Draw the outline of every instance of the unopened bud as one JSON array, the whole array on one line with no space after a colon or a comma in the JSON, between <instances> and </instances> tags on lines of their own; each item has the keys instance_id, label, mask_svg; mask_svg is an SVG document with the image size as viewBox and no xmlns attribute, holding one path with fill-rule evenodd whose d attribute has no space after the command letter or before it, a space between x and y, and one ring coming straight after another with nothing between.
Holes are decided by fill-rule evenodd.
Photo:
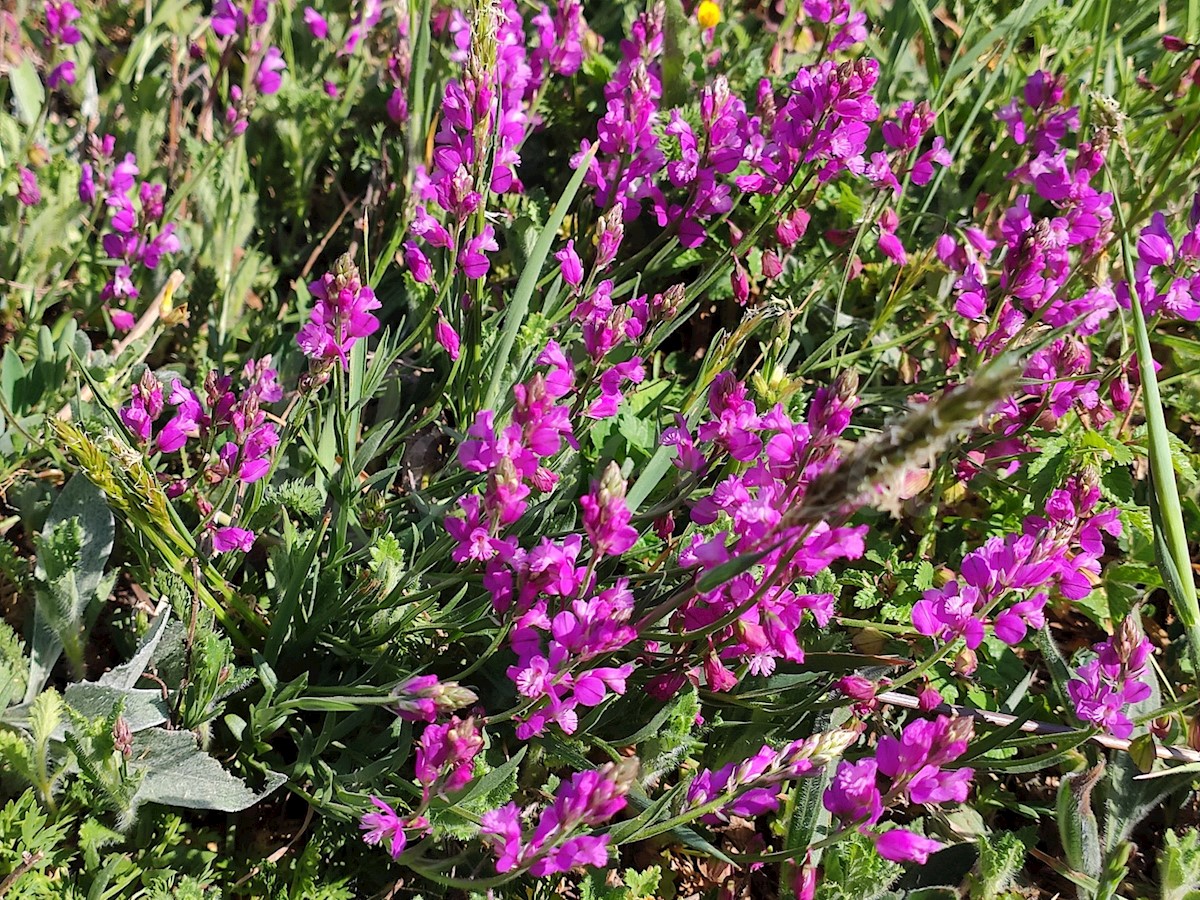
<instances>
[{"instance_id":1,"label":"unopened bud","mask_svg":"<svg viewBox=\"0 0 1200 900\"><path fill-rule=\"evenodd\" d=\"M862 702L873 700L876 694L876 687L875 683L861 675L849 675L838 680L835 686L842 694L854 700Z\"/></svg>"},{"instance_id":2,"label":"unopened bud","mask_svg":"<svg viewBox=\"0 0 1200 900\"><path fill-rule=\"evenodd\" d=\"M955 657L953 666L955 674L964 677L968 677L974 673L978 666L978 659L976 653L972 650L968 648L963 648Z\"/></svg>"},{"instance_id":3,"label":"unopened bud","mask_svg":"<svg viewBox=\"0 0 1200 900\"><path fill-rule=\"evenodd\" d=\"M614 500L624 500L626 493L626 483L621 474L620 468L615 461L610 461L604 472L600 481L599 498L606 507Z\"/></svg>"},{"instance_id":4,"label":"unopened bud","mask_svg":"<svg viewBox=\"0 0 1200 900\"><path fill-rule=\"evenodd\" d=\"M1171 715L1164 715L1156 718L1151 721L1148 726L1148 731L1158 739L1165 740L1169 737L1172 729L1173 721Z\"/></svg>"},{"instance_id":5,"label":"unopened bud","mask_svg":"<svg viewBox=\"0 0 1200 900\"><path fill-rule=\"evenodd\" d=\"M113 726L112 733L114 744L114 749L123 754L127 759L132 753L132 733L124 716L119 716Z\"/></svg>"}]
</instances>

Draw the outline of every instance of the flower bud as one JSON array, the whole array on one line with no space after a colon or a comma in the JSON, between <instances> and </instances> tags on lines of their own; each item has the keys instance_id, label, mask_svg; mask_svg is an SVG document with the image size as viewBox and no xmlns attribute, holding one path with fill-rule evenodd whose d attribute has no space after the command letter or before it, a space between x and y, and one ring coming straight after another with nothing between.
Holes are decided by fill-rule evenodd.
<instances>
[{"instance_id":1,"label":"flower bud","mask_svg":"<svg viewBox=\"0 0 1200 900\"><path fill-rule=\"evenodd\" d=\"M976 653L972 650L968 648L963 648L956 656L954 660L953 666L955 674L964 677L968 677L974 673L978 666L978 659Z\"/></svg>"},{"instance_id":2,"label":"flower bud","mask_svg":"<svg viewBox=\"0 0 1200 900\"><path fill-rule=\"evenodd\" d=\"M113 726L112 733L114 744L114 749L122 754L127 758L131 756L132 752L132 734L127 721L124 716L118 716L116 721Z\"/></svg>"},{"instance_id":3,"label":"flower bud","mask_svg":"<svg viewBox=\"0 0 1200 900\"><path fill-rule=\"evenodd\" d=\"M843 695L857 701L864 702L873 700L876 694L876 687L875 683L861 675L849 675L838 680L835 686Z\"/></svg>"}]
</instances>

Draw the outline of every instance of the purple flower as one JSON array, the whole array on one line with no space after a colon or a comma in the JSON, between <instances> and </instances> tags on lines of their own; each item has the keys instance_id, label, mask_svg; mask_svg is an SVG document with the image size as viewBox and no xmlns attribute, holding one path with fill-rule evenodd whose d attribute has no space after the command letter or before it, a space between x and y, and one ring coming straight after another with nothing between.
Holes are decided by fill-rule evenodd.
<instances>
[{"instance_id":1,"label":"purple flower","mask_svg":"<svg viewBox=\"0 0 1200 900\"><path fill-rule=\"evenodd\" d=\"M943 849L945 845L933 840L904 829L897 828L874 836L874 841L877 852L884 858L896 862L913 862L923 866L928 860L929 855Z\"/></svg>"},{"instance_id":2,"label":"purple flower","mask_svg":"<svg viewBox=\"0 0 1200 900\"><path fill-rule=\"evenodd\" d=\"M492 224L486 224L481 233L467 242L460 260L460 267L467 278L474 279L483 278L488 272L490 268L490 261L485 252L490 251L495 251L499 249L494 234L494 230Z\"/></svg>"},{"instance_id":3,"label":"purple flower","mask_svg":"<svg viewBox=\"0 0 1200 900\"><path fill-rule=\"evenodd\" d=\"M405 849L406 839L403 822L393 808L372 794L369 799L379 812L364 813L360 821L360 827L363 832L363 840L369 845L375 846L386 838L388 849L393 859L397 859Z\"/></svg>"},{"instance_id":4,"label":"purple flower","mask_svg":"<svg viewBox=\"0 0 1200 900\"><path fill-rule=\"evenodd\" d=\"M70 60L66 60L59 63L52 69L47 78L48 87L53 90L59 88L62 84L73 85L76 81L76 63Z\"/></svg>"},{"instance_id":5,"label":"purple flower","mask_svg":"<svg viewBox=\"0 0 1200 900\"><path fill-rule=\"evenodd\" d=\"M211 17L212 30L220 37L226 38L245 30L247 20L244 12L230 0L215 0Z\"/></svg>"},{"instance_id":6,"label":"purple flower","mask_svg":"<svg viewBox=\"0 0 1200 900\"><path fill-rule=\"evenodd\" d=\"M527 835L522 832L520 809L513 803L484 814L481 819L481 832L495 853L497 871L503 873L526 867L537 878L558 874L580 865L604 866L608 861L608 835L597 836L580 831L604 823L623 809L626 803L625 796L636 778L637 760L633 759L576 774L561 784L551 805L542 811L531 834Z\"/></svg>"},{"instance_id":7,"label":"purple flower","mask_svg":"<svg viewBox=\"0 0 1200 900\"><path fill-rule=\"evenodd\" d=\"M437 322L435 326L435 338L438 344L446 350L452 361L458 361L460 354L460 339L458 334L438 309L437 316Z\"/></svg>"},{"instance_id":8,"label":"purple flower","mask_svg":"<svg viewBox=\"0 0 1200 900\"><path fill-rule=\"evenodd\" d=\"M311 7L305 7L303 15L303 19L311 34L316 40L325 40L328 36L329 28L326 20L318 11Z\"/></svg>"},{"instance_id":9,"label":"purple flower","mask_svg":"<svg viewBox=\"0 0 1200 900\"><path fill-rule=\"evenodd\" d=\"M638 532L629 524L631 514L625 502L626 486L616 462L610 462L601 480L590 493L581 498L585 531L597 556L620 556L637 542Z\"/></svg>"},{"instance_id":10,"label":"purple flower","mask_svg":"<svg viewBox=\"0 0 1200 900\"><path fill-rule=\"evenodd\" d=\"M581 261L574 247L574 239L567 241L566 246L555 254L555 258L560 261L563 280L572 287L577 287L582 283L584 275Z\"/></svg>"},{"instance_id":11,"label":"purple flower","mask_svg":"<svg viewBox=\"0 0 1200 900\"><path fill-rule=\"evenodd\" d=\"M212 533L213 552L219 554L236 550L247 552L252 548L255 538L254 532L233 526L229 526L214 529Z\"/></svg>"},{"instance_id":12,"label":"purple flower","mask_svg":"<svg viewBox=\"0 0 1200 900\"><path fill-rule=\"evenodd\" d=\"M1117 737L1127 739L1133 732L1133 724L1124 711L1126 706L1143 701L1152 695L1152 687L1148 681L1147 664L1153 647L1142 633L1135 614L1130 614L1110 639L1094 646L1097 656L1077 669L1074 676L1068 683L1068 690L1078 718L1108 731Z\"/></svg>"},{"instance_id":13,"label":"purple flower","mask_svg":"<svg viewBox=\"0 0 1200 900\"><path fill-rule=\"evenodd\" d=\"M73 45L81 41L81 32L72 24L81 18L81 14L77 7L69 0L58 2L54 0L46 0L43 7L45 17L47 37L51 42L69 45Z\"/></svg>"},{"instance_id":14,"label":"purple flower","mask_svg":"<svg viewBox=\"0 0 1200 900\"><path fill-rule=\"evenodd\" d=\"M406 241L403 245L405 263L416 283L428 283L432 278L432 267L429 260L414 241Z\"/></svg>"},{"instance_id":15,"label":"purple flower","mask_svg":"<svg viewBox=\"0 0 1200 900\"><path fill-rule=\"evenodd\" d=\"M276 93L279 89L282 83L281 73L287 68L279 47L269 46L264 56L255 77L256 85L261 94L268 95Z\"/></svg>"},{"instance_id":16,"label":"purple flower","mask_svg":"<svg viewBox=\"0 0 1200 900\"><path fill-rule=\"evenodd\" d=\"M847 822L870 825L878 821L883 812L883 803L877 783L877 765L875 759L865 759L855 763L843 761L839 763L836 773L823 797L824 806L833 815Z\"/></svg>"},{"instance_id":17,"label":"purple flower","mask_svg":"<svg viewBox=\"0 0 1200 900\"><path fill-rule=\"evenodd\" d=\"M24 167L18 167L18 189L17 196L19 203L27 207L33 206L39 203L42 199L36 175L31 169Z\"/></svg>"},{"instance_id":18,"label":"purple flower","mask_svg":"<svg viewBox=\"0 0 1200 900\"><path fill-rule=\"evenodd\" d=\"M344 369L348 369L348 353L357 341L374 333L379 327L378 319L370 313L381 306L371 288L360 283L358 270L348 255L344 255L336 263L334 271L326 273L322 278L309 284L309 290L317 300L309 319L297 335L297 342L306 356L316 361L338 360Z\"/></svg>"},{"instance_id":19,"label":"purple flower","mask_svg":"<svg viewBox=\"0 0 1200 900\"><path fill-rule=\"evenodd\" d=\"M415 775L423 790L423 799L427 802L433 794L443 795L460 790L470 781L473 775L473 761L483 747L483 736L470 716L464 721L455 716L444 725L430 724L423 731L416 748Z\"/></svg>"}]
</instances>

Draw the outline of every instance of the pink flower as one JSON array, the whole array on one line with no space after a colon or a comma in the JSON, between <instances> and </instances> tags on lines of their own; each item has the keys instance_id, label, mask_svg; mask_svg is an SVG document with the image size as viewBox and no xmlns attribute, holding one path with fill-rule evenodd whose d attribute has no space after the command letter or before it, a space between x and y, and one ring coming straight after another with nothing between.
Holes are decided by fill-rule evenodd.
<instances>
[{"instance_id":1,"label":"pink flower","mask_svg":"<svg viewBox=\"0 0 1200 900\"><path fill-rule=\"evenodd\" d=\"M303 14L304 21L313 37L319 40L325 40L328 36L328 24L325 18L321 14L311 7L306 7Z\"/></svg>"},{"instance_id":2,"label":"pink flower","mask_svg":"<svg viewBox=\"0 0 1200 900\"><path fill-rule=\"evenodd\" d=\"M17 196L19 203L27 207L33 206L39 203L42 199L36 175L31 169L21 166L18 170L18 189Z\"/></svg>"},{"instance_id":3,"label":"pink flower","mask_svg":"<svg viewBox=\"0 0 1200 900\"><path fill-rule=\"evenodd\" d=\"M437 316L437 322L435 326L435 339L448 353L452 361L457 361L460 356L460 339L458 334L438 309Z\"/></svg>"},{"instance_id":4,"label":"pink flower","mask_svg":"<svg viewBox=\"0 0 1200 900\"><path fill-rule=\"evenodd\" d=\"M582 283L584 274L581 261L574 247L574 239L567 241L565 248L555 253L555 258L560 261L563 280L570 286L577 287Z\"/></svg>"},{"instance_id":5,"label":"pink flower","mask_svg":"<svg viewBox=\"0 0 1200 900\"><path fill-rule=\"evenodd\" d=\"M914 862L923 866L928 860L929 855L943 849L945 845L904 829L894 829L874 836L876 850L883 858L896 862Z\"/></svg>"},{"instance_id":6,"label":"pink flower","mask_svg":"<svg viewBox=\"0 0 1200 900\"><path fill-rule=\"evenodd\" d=\"M474 279L484 278L490 269L490 261L485 251L495 251L499 249L495 239L493 225L487 224L479 235L469 240L465 246L460 261L460 267L467 278Z\"/></svg>"},{"instance_id":7,"label":"pink flower","mask_svg":"<svg viewBox=\"0 0 1200 900\"><path fill-rule=\"evenodd\" d=\"M305 354L313 360L339 360L344 369L348 368L348 352L357 341L374 333L380 324L371 311L379 308L380 304L371 288L360 283L358 269L347 254L338 260L334 272L328 272L320 279L309 284L309 290L317 300L309 319L297 335L297 342Z\"/></svg>"},{"instance_id":8,"label":"pink flower","mask_svg":"<svg viewBox=\"0 0 1200 900\"><path fill-rule=\"evenodd\" d=\"M626 485L615 462L610 462L600 482L594 486L592 491L579 500L583 510L584 526L597 557L622 555L636 543L638 536L637 530L630 525L631 514L625 502Z\"/></svg>"},{"instance_id":9,"label":"pink flower","mask_svg":"<svg viewBox=\"0 0 1200 900\"><path fill-rule=\"evenodd\" d=\"M287 68L280 49L271 45L266 52L255 77L256 84L261 94L268 95L276 93L282 84L282 78L280 73Z\"/></svg>"},{"instance_id":10,"label":"pink flower","mask_svg":"<svg viewBox=\"0 0 1200 900\"><path fill-rule=\"evenodd\" d=\"M388 843L388 849L393 859L397 859L405 849L406 839L403 822L393 808L372 794L369 801L380 811L366 813L361 817L360 826L363 832L363 840L369 845L375 846L386 838Z\"/></svg>"},{"instance_id":11,"label":"pink flower","mask_svg":"<svg viewBox=\"0 0 1200 900\"><path fill-rule=\"evenodd\" d=\"M223 553L238 550L246 553L252 548L256 535L251 531L231 526L215 529L212 533L212 540L214 553Z\"/></svg>"},{"instance_id":12,"label":"pink flower","mask_svg":"<svg viewBox=\"0 0 1200 900\"><path fill-rule=\"evenodd\" d=\"M403 245L405 263L416 282L421 283L428 283L432 277L432 267L429 260L414 241L407 241Z\"/></svg>"}]
</instances>

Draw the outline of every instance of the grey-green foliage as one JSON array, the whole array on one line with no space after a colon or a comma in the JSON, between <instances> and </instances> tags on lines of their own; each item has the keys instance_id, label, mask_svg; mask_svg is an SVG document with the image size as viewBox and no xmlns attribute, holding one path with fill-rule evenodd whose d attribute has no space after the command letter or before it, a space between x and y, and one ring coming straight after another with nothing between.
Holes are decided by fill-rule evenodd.
<instances>
[{"instance_id":1,"label":"grey-green foliage","mask_svg":"<svg viewBox=\"0 0 1200 900\"><path fill-rule=\"evenodd\" d=\"M67 485L54 504L37 543L37 565L35 571L35 614L30 646L31 663L24 701L31 702L47 681L58 658L65 652L76 677L82 677L84 640L90 612L109 595L115 576L103 573L113 545L114 521L103 495L85 476L77 475Z\"/></svg>"},{"instance_id":2,"label":"grey-green foliage","mask_svg":"<svg viewBox=\"0 0 1200 900\"><path fill-rule=\"evenodd\" d=\"M822 857L823 876L818 885L816 897L820 900L875 900L887 896L891 887L903 873L903 867L880 857L869 838L852 831L847 837L826 850Z\"/></svg>"},{"instance_id":3,"label":"grey-green foliage","mask_svg":"<svg viewBox=\"0 0 1200 900\"><path fill-rule=\"evenodd\" d=\"M644 870L627 869L618 877L616 884L610 884L608 873L601 871L592 871L587 879L580 884L580 900L651 900L660 896L661 870L660 866L651 866Z\"/></svg>"},{"instance_id":4,"label":"grey-green foliage","mask_svg":"<svg viewBox=\"0 0 1200 900\"><path fill-rule=\"evenodd\" d=\"M970 887L970 897L974 900L989 900L1004 895L1012 886L1024 863L1027 851L1024 842L1016 835L1010 832L997 832L981 837L978 842L979 856L977 871L972 877Z\"/></svg>"},{"instance_id":5,"label":"grey-green foliage","mask_svg":"<svg viewBox=\"0 0 1200 900\"><path fill-rule=\"evenodd\" d=\"M279 773L268 773L264 788L257 792L251 790L240 780L224 769L218 761L201 750L191 732L152 728L134 735L132 752L128 762L130 770L142 776L131 802L134 808L143 803L152 802L185 808L227 812L235 812L247 808L279 787L287 779Z\"/></svg>"},{"instance_id":6,"label":"grey-green foliage","mask_svg":"<svg viewBox=\"0 0 1200 900\"><path fill-rule=\"evenodd\" d=\"M1063 777L1058 792L1056 814L1060 835L1068 863L1074 870L1097 879L1101 873L1102 860L1100 834L1097 818L1092 806L1092 791L1105 769L1101 765L1085 773L1069 773Z\"/></svg>"},{"instance_id":7,"label":"grey-green foliage","mask_svg":"<svg viewBox=\"0 0 1200 900\"><path fill-rule=\"evenodd\" d=\"M1180 834L1168 828L1164 834L1163 846L1158 858L1160 893L1161 900L1200 900L1200 831L1193 829Z\"/></svg>"},{"instance_id":8,"label":"grey-green foliage","mask_svg":"<svg viewBox=\"0 0 1200 900\"><path fill-rule=\"evenodd\" d=\"M0 618L0 711L21 699L26 689L28 665L24 652L24 645L20 638L9 625Z\"/></svg>"}]
</instances>

